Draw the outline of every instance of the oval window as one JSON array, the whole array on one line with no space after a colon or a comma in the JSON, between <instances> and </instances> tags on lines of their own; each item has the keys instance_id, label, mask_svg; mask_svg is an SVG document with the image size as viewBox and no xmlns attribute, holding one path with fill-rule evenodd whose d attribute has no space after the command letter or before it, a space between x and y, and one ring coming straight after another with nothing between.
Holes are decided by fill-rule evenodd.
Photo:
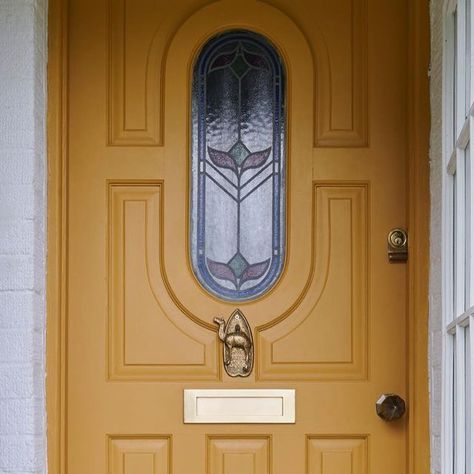
<instances>
[{"instance_id":1,"label":"oval window","mask_svg":"<svg viewBox=\"0 0 474 474\"><path fill-rule=\"evenodd\" d=\"M282 59L269 41L260 35L249 31L236 30L221 34L208 41L202 49L194 65L192 94L191 189L190 219L191 223L190 248L193 270L200 284L212 294L222 299L239 301L253 299L263 294L274 285L282 271L284 261L286 232L285 77Z\"/></svg>"}]
</instances>

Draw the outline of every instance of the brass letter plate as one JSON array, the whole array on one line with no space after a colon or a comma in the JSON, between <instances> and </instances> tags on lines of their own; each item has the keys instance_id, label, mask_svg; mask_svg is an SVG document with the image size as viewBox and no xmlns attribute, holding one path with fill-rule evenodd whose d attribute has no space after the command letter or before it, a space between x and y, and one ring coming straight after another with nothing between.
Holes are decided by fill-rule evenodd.
<instances>
[{"instance_id":1,"label":"brass letter plate","mask_svg":"<svg viewBox=\"0 0 474 474\"><path fill-rule=\"evenodd\" d=\"M184 423L284 423L288 424L295 423L295 389L199 389L197 390L184 390Z\"/></svg>"}]
</instances>

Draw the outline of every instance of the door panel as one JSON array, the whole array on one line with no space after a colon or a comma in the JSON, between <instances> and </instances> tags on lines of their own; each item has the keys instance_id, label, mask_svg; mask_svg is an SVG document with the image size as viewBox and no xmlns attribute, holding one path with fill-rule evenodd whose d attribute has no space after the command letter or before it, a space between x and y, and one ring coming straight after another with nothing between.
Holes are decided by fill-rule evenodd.
<instances>
[{"instance_id":1,"label":"door panel","mask_svg":"<svg viewBox=\"0 0 474 474\"><path fill-rule=\"evenodd\" d=\"M108 142L113 145L150 146L163 144L163 102L161 93L165 86L161 72L169 56L168 47L173 36L183 23L211 1L186 0L174 5L164 1L145 0L138 2L127 0L114 0L109 6L110 27L108 31L110 66L108 83L109 95ZM311 62L317 65L318 77L313 76L314 87L320 98L314 105L314 144L322 146L340 146L355 147L366 146L368 139L367 72L367 0L339 0L335 2L308 2L304 0L291 2L279 0L268 2L296 24L297 28L305 37L311 48ZM254 15L248 24L257 26L259 22L271 23L279 13L264 4L256 5L246 1L228 25L242 23L247 13ZM206 13L214 10L219 15L222 8L212 7L201 11ZM225 8L232 11L232 2L227 1ZM224 22L217 28L222 29Z\"/></svg>"},{"instance_id":2,"label":"door panel","mask_svg":"<svg viewBox=\"0 0 474 474\"><path fill-rule=\"evenodd\" d=\"M164 226L163 219L163 182L108 182L109 210L109 267L110 303L109 326L109 375L111 379L129 380L138 379L147 380L152 379L217 380L219 374L218 365L218 352L214 333L182 315L167 290L168 283L162 261L163 251L162 235ZM175 351L176 346L183 350Z\"/></svg>"},{"instance_id":3,"label":"door panel","mask_svg":"<svg viewBox=\"0 0 474 474\"><path fill-rule=\"evenodd\" d=\"M171 472L171 441L169 437L154 437L148 436L138 437L121 437L115 436L109 438L109 474L170 474Z\"/></svg>"},{"instance_id":4,"label":"door panel","mask_svg":"<svg viewBox=\"0 0 474 474\"><path fill-rule=\"evenodd\" d=\"M271 474L271 436L227 436L211 436L207 438L207 473L212 474L255 474L259 473L266 474Z\"/></svg>"},{"instance_id":5,"label":"door panel","mask_svg":"<svg viewBox=\"0 0 474 474\"><path fill-rule=\"evenodd\" d=\"M312 266L304 289L295 301L292 308L284 313L273 323L257 328L257 339L259 370L258 377L263 380L298 380L303 381L337 379L342 380L365 379L367 367L367 328L368 232L367 225L368 185L364 183L344 184L315 184L313 188L311 251L307 254Z\"/></svg>"},{"instance_id":6,"label":"door panel","mask_svg":"<svg viewBox=\"0 0 474 474\"><path fill-rule=\"evenodd\" d=\"M345 438L333 437L324 438L324 437L309 436L307 442L308 470L308 474L356 474L368 472L367 447L367 437L349 437Z\"/></svg>"},{"instance_id":7,"label":"door panel","mask_svg":"<svg viewBox=\"0 0 474 474\"><path fill-rule=\"evenodd\" d=\"M370 471L397 474L404 472L407 437L405 420L387 425L376 416L374 404L382 392L395 392L406 398L406 265L387 263L386 236L390 228L406 226L406 99L407 11L401 2L279 0L243 1L71 0L69 12L68 232L67 461L69 474L244 473L366 474ZM287 76L287 132L286 259L282 275L271 289L254 300L234 303L212 296L196 280L189 257L191 83L193 63L201 47L215 34L232 29L250 29L268 38L282 56ZM254 424L188 425L183 423L183 390L191 388L290 388L296 390L296 423L285 425ZM229 317L238 307L249 321L255 344L255 367L248 378L230 378L224 370L221 347L213 317Z\"/></svg>"}]
</instances>

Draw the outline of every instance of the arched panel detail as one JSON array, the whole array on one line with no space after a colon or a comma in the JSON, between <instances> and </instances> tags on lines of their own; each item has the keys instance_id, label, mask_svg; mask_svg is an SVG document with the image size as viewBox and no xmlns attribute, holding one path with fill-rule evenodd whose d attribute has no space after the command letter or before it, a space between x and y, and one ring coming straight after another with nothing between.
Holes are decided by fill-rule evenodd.
<instances>
[{"instance_id":1,"label":"arched panel detail","mask_svg":"<svg viewBox=\"0 0 474 474\"><path fill-rule=\"evenodd\" d=\"M315 183L313 191L313 248L311 257L314 267L313 277L308 280L308 291L298 307L292 314L266 325L257 328L257 378L261 380L364 380L367 375L368 353L368 292L370 275L368 261L370 245L368 236L369 210L369 189L366 183L336 183Z\"/></svg>"},{"instance_id":2,"label":"arched panel detail","mask_svg":"<svg viewBox=\"0 0 474 474\"><path fill-rule=\"evenodd\" d=\"M109 1L108 54L108 144L119 146L162 146L164 142L164 86L165 65L170 43L182 24L200 10L214 3L221 9L233 7L227 2L211 2L207 0L186 0L178 6L165 2L120 0L116 2ZM329 147L352 146L366 146L368 142L367 15L366 1L342 0L335 2L311 2L312 15L303 16L306 9L283 0L273 0L250 4L238 3L252 12L255 6L278 10L291 20L305 36L307 44L311 50L314 67L314 146ZM351 33L351 37L343 38L325 21L334 16L335 12ZM138 24L135 18L139 18L145 9L148 22Z\"/></svg>"},{"instance_id":3,"label":"arched panel detail","mask_svg":"<svg viewBox=\"0 0 474 474\"><path fill-rule=\"evenodd\" d=\"M311 246L309 218L311 214L312 159L313 141L313 84L314 68L310 48L296 25L279 10L259 2L245 2L245 8L232 2L219 2L206 7L193 14L179 29L170 44L165 69L165 103L173 103L173 108L166 108L166 119L164 124L165 196L165 210L167 226L164 230L165 256L163 260L171 299L178 301L189 317L207 323L215 314L230 314L235 308L235 303L224 301L212 296L200 286L194 278L187 250L189 246L189 206L188 201L190 189L189 174L189 123L191 100L192 69L197 52L208 39L223 31L244 29L259 33L273 43L287 67L288 119L288 197L287 210L288 222L286 267L278 283L267 293L255 301L239 303L245 310L253 324L266 323L278 317L288 309L288 303L298 300L305 289L311 266L306 258ZM293 232L299 235L298 241L291 240ZM299 191L292 194L292 188Z\"/></svg>"},{"instance_id":4,"label":"arched panel detail","mask_svg":"<svg viewBox=\"0 0 474 474\"><path fill-rule=\"evenodd\" d=\"M211 328L210 322L215 314L231 314L236 305L212 297L199 286L194 278L187 252L189 248L188 206L189 188L188 174L189 166L189 122L191 102L190 88L194 59L201 46L210 38L220 32L232 29L249 29L267 37L273 42L284 59L288 69L288 162L288 227L287 236L288 248L286 268L279 282L268 294L251 303L240 302L253 325L259 326L261 332L280 321L305 318L309 313L304 309L308 300L313 300L322 290L315 291L325 274L320 260L316 266L314 259L315 231L311 217L316 212L312 180L312 158L314 138L314 98L315 56L320 59L317 68L329 74L328 50L321 35L316 45L310 44L298 26L282 11L261 2L245 2L245 8L232 2L223 1L209 5L192 14L176 31L169 43L166 55L166 65L162 69L165 87L163 97L164 103L173 103L173 108L166 109L166 119L163 123L163 134L164 181L166 185L161 188L164 220L167 224L161 230L160 258L148 258L151 286L159 286L167 292L160 298L174 315L182 315L204 327ZM149 63L157 64L158 42L156 35L154 45L149 52ZM266 369L262 365L259 372L263 378ZM360 365L356 371L359 375L365 371ZM298 235L298 240L292 239L292 235ZM319 249L319 258L324 255ZM266 338L259 342L264 345Z\"/></svg>"},{"instance_id":5,"label":"arched panel detail","mask_svg":"<svg viewBox=\"0 0 474 474\"><path fill-rule=\"evenodd\" d=\"M351 0L313 1L304 6L302 1L289 2L285 0L261 0L278 8L296 23L305 36L311 48L316 69L314 80L316 94L314 109L314 147L366 147L369 141L368 92L368 8L366 0Z\"/></svg>"},{"instance_id":6,"label":"arched panel detail","mask_svg":"<svg viewBox=\"0 0 474 474\"><path fill-rule=\"evenodd\" d=\"M125 182L109 182L108 187L109 285L109 339L108 375L112 380L217 380L220 374L216 338L213 332L182 316L180 309L168 299L163 276L155 271L161 269L163 216L163 183L148 181L129 181ZM178 346L186 349L178 353L172 349Z\"/></svg>"},{"instance_id":7,"label":"arched panel detail","mask_svg":"<svg viewBox=\"0 0 474 474\"><path fill-rule=\"evenodd\" d=\"M108 145L117 146L163 146L164 102L163 98L165 61L170 42L177 29L194 11L211 2L210 0L182 0L179 4L163 1L145 0L138 2L131 0L108 0L108 78L107 82L108 136Z\"/></svg>"}]
</instances>

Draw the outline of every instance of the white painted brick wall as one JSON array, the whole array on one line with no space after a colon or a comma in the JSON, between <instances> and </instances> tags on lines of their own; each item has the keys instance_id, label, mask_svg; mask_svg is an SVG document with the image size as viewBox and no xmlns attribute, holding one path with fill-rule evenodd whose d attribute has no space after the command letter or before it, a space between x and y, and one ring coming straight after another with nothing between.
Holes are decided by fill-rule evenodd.
<instances>
[{"instance_id":1,"label":"white painted brick wall","mask_svg":"<svg viewBox=\"0 0 474 474\"><path fill-rule=\"evenodd\" d=\"M431 257L430 294L430 342L429 346L430 370L430 401L431 449L431 473L436 474L441 473L441 397L442 389L441 378L442 356L441 348L442 344L441 283L441 242L439 238L442 231L441 224L442 220L441 209L442 198L441 177L443 172L442 159L442 80L443 66L442 59L443 37L443 8L444 0L431 0L431 106L430 181L431 202L430 253Z\"/></svg>"},{"instance_id":2,"label":"white painted brick wall","mask_svg":"<svg viewBox=\"0 0 474 474\"><path fill-rule=\"evenodd\" d=\"M46 22L46 0L0 0L0 473L46 473L44 376L45 328L45 155Z\"/></svg>"}]
</instances>

